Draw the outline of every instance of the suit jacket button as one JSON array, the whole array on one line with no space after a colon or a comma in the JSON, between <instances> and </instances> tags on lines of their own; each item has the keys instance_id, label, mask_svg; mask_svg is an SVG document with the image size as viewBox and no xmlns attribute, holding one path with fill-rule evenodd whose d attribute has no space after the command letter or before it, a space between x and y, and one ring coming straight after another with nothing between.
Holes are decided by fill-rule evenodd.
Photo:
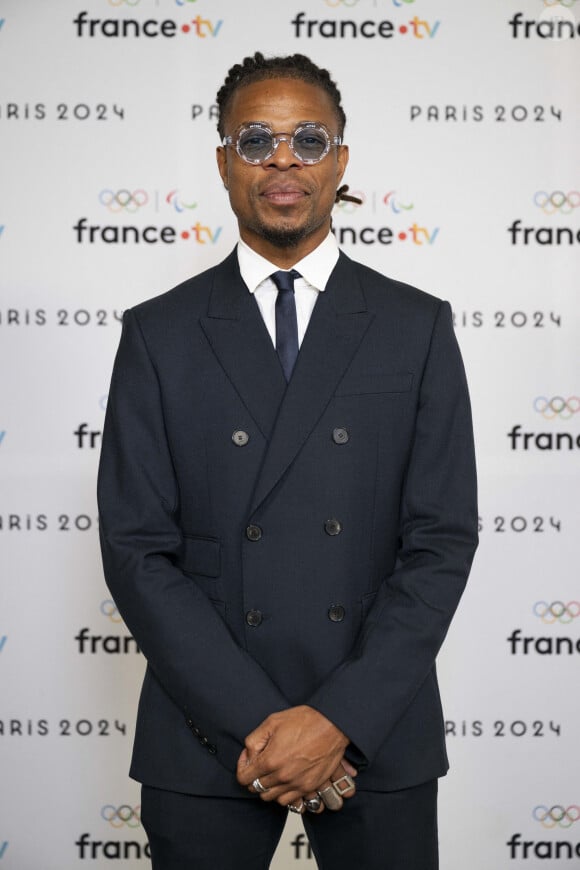
<instances>
[{"instance_id":1,"label":"suit jacket button","mask_svg":"<svg viewBox=\"0 0 580 870\"><path fill-rule=\"evenodd\" d=\"M246 536L249 540L254 542L259 540L262 536L262 530L259 526L251 524L246 529Z\"/></svg>"},{"instance_id":2,"label":"suit jacket button","mask_svg":"<svg viewBox=\"0 0 580 870\"><path fill-rule=\"evenodd\" d=\"M256 627L260 625L262 621L262 615L261 611L257 610L249 610L246 614L246 622L250 627Z\"/></svg>"},{"instance_id":3,"label":"suit jacket button","mask_svg":"<svg viewBox=\"0 0 580 870\"><path fill-rule=\"evenodd\" d=\"M341 605L331 605L328 611L328 616L331 621L336 623L344 621L345 616L345 608Z\"/></svg>"},{"instance_id":4,"label":"suit jacket button","mask_svg":"<svg viewBox=\"0 0 580 870\"><path fill-rule=\"evenodd\" d=\"M209 744L206 748L210 754L214 755L217 753L217 749L215 745L211 744Z\"/></svg>"},{"instance_id":5,"label":"suit jacket button","mask_svg":"<svg viewBox=\"0 0 580 870\"><path fill-rule=\"evenodd\" d=\"M336 428L333 430L332 437L334 443L339 445L347 443L350 437L348 430L344 428Z\"/></svg>"},{"instance_id":6,"label":"suit jacket button","mask_svg":"<svg viewBox=\"0 0 580 870\"><path fill-rule=\"evenodd\" d=\"M339 534L342 530L342 526L339 520L332 518L325 521L324 528L326 533L331 536L335 536Z\"/></svg>"},{"instance_id":7,"label":"suit jacket button","mask_svg":"<svg viewBox=\"0 0 580 870\"><path fill-rule=\"evenodd\" d=\"M234 444L241 447L246 445L249 441L249 434L243 430L235 430L232 434L232 440Z\"/></svg>"}]
</instances>

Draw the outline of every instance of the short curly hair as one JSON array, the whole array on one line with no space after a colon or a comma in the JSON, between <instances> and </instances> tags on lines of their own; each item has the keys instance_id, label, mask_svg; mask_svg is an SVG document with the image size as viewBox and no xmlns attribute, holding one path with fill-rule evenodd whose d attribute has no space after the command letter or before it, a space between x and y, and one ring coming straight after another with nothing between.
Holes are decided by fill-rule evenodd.
<instances>
[{"instance_id":1,"label":"short curly hair","mask_svg":"<svg viewBox=\"0 0 580 870\"><path fill-rule=\"evenodd\" d=\"M238 88L252 83L269 79L286 78L300 79L305 82L319 86L328 94L334 106L339 126L339 134L342 135L346 121L346 116L341 104L341 95L328 70L318 67L306 55L298 54L266 58L260 52L256 52L253 57L246 57L241 64L236 64L230 69L222 87L218 91L216 99L219 113L217 128L221 139L225 134L224 122L232 96Z\"/></svg>"}]
</instances>

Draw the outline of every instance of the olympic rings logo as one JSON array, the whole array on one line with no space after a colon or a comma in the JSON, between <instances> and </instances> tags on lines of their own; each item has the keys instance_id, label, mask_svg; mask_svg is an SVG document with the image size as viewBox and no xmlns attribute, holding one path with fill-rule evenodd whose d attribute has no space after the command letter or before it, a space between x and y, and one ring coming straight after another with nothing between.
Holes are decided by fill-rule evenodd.
<instances>
[{"instance_id":1,"label":"olympic rings logo","mask_svg":"<svg viewBox=\"0 0 580 870\"><path fill-rule=\"evenodd\" d=\"M147 192L141 189L132 192L125 189L121 189L116 192L108 189L103 189L99 195L99 201L111 212L116 213L123 211L132 213L147 204L149 198Z\"/></svg>"},{"instance_id":2,"label":"olympic rings logo","mask_svg":"<svg viewBox=\"0 0 580 870\"><path fill-rule=\"evenodd\" d=\"M334 8L340 6L338 5L343 5L347 7L351 7L355 6L358 2L358 0L325 0L326 5Z\"/></svg>"},{"instance_id":3,"label":"olympic rings logo","mask_svg":"<svg viewBox=\"0 0 580 870\"><path fill-rule=\"evenodd\" d=\"M122 805L115 807L112 805L104 805L101 810L101 814L102 818L115 828L120 828L125 825L131 828L135 828L141 826L140 806L132 807L128 805Z\"/></svg>"},{"instance_id":4,"label":"olympic rings logo","mask_svg":"<svg viewBox=\"0 0 580 870\"><path fill-rule=\"evenodd\" d=\"M540 395L534 401L534 410L542 415L546 419L550 420L559 417L562 419L567 420L580 411L580 397L576 396L572 396L565 399L560 396L556 396L549 399Z\"/></svg>"},{"instance_id":5,"label":"olympic rings logo","mask_svg":"<svg viewBox=\"0 0 580 870\"><path fill-rule=\"evenodd\" d=\"M357 203L354 203L347 200L341 200L335 205L345 214L350 214L356 211L361 206ZM362 200L361 205L365 203L366 198L363 192L359 191L350 191L349 189L348 194L349 195L355 196Z\"/></svg>"},{"instance_id":6,"label":"olympic rings logo","mask_svg":"<svg viewBox=\"0 0 580 870\"><path fill-rule=\"evenodd\" d=\"M574 823L580 820L580 807L576 805L572 805L566 808L556 805L549 808L544 806L538 806L533 809L533 818L540 823L546 828L550 829L555 827L556 825L562 828L569 828Z\"/></svg>"},{"instance_id":7,"label":"olympic rings logo","mask_svg":"<svg viewBox=\"0 0 580 870\"><path fill-rule=\"evenodd\" d=\"M567 603L560 601L554 601L550 603L543 601L539 601L534 605L533 612L538 617L546 624L553 624L556 622L563 624L568 624L580 616L580 602L576 601L571 601Z\"/></svg>"},{"instance_id":8,"label":"olympic rings logo","mask_svg":"<svg viewBox=\"0 0 580 870\"><path fill-rule=\"evenodd\" d=\"M562 214L569 214L576 208L580 207L580 191L571 191L566 194L562 191L557 190L550 193L543 191L538 191L534 196L534 204L538 207L542 209L545 214L550 215L560 212Z\"/></svg>"},{"instance_id":9,"label":"olympic rings logo","mask_svg":"<svg viewBox=\"0 0 580 870\"><path fill-rule=\"evenodd\" d=\"M109 4L114 7L118 7L124 4L131 6L136 6L141 0L108 0Z\"/></svg>"},{"instance_id":10,"label":"olympic rings logo","mask_svg":"<svg viewBox=\"0 0 580 870\"><path fill-rule=\"evenodd\" d=\"M108 599L101 602L100 609L102 614L109 618L113 623L118 623L122 622L122 618L119 613L118 609L112 599Z\"/></svg>"},{"instance_id":11,"label":"olympic rings logo","mask_svg":"<svg viewBox=\"0 0 580 870\"><path fill-rule=\"evenodd\" d=\"M177 5L179 6L183 6L187 3L193 3L197 1L195 0L176 0Z\"/></svg>"},{"instance_id":12,"label":"olympic rings logo","mask_svg":"<svg viewBox=\"0 0 580 870\"><path fill-rule=\"evenodd\" d=\"M561 6L567 8L571 8L575 4L576 0L544 0L544 5L547 7L552 7Z\"/></svg>"}]
</instances>

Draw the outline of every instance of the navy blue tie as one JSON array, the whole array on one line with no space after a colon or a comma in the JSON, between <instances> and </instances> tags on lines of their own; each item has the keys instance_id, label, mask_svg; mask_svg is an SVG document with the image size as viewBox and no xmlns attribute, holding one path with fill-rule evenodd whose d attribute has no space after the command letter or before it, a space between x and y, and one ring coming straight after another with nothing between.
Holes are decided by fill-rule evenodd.
<instances>
[{"instance_id":1,"label":"navy blue tie","mask_svg":"<svg viewBox=\"0 0 580 870\"><path fill-rule=\"evenodd\" d=\"M298 337L297 320L294 290L294 280L302 276L295 270L288 271L277 271L270 276L278 289L278 293L275 306L276 338L276 348L286 380L289 381L298 355Z\"/></svg>"}]
</instances>

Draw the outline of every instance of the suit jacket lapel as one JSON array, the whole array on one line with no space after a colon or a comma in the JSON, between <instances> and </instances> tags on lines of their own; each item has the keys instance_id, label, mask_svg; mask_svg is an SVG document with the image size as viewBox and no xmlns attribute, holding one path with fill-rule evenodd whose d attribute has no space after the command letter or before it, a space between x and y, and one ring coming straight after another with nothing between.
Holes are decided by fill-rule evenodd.
<instances>
[{"instance_id":1,"label":"suit jacket lapel","mask_svg":"<svg viewBox=\"0 0 580 870\"><path fill-rule=\"evenodd\" d=\"M275 350L253 295L249 293L240 275L235 249L226 260L216 267L207 318L201 318L201 325L221 365L265 438L269 439L280 404L286 390L286 382Z\"/></svg>"},{"instance_id":2,"label":"suit jacket lapel","mask_svg":"<svg viewBox=\"0 0 580 870\"><path fill-rule=\"evenodd\" d=\"M255 511L276 485L299 451L329 402L338 383L347 369L373 317L367 312L365 298L352 262L342 252L325 291L319 295L300 351L292 377L280 404L269 444L253 495L251 512Z\"/></svg>"}]
</instances>

